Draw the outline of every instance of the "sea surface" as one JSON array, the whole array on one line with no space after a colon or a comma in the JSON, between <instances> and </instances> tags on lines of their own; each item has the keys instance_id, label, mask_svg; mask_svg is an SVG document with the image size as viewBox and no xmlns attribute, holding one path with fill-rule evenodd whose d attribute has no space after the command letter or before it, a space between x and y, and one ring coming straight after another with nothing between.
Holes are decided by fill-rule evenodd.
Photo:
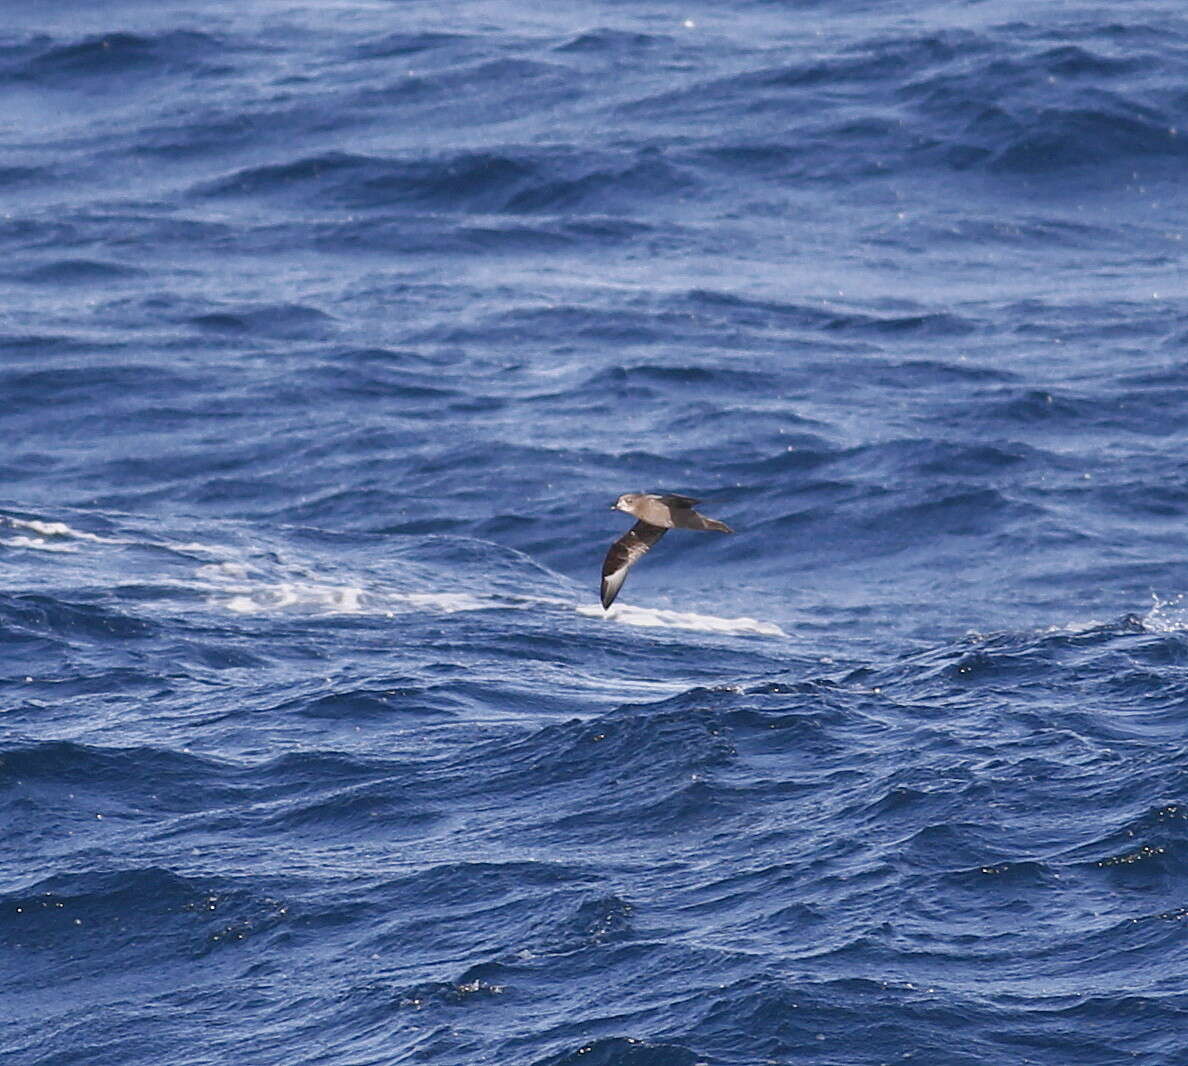
<instances>
[{"instance_id":1,"label":"sea surface","mask_svg":"<svg viewBox=\"0 0 1188 1066\"><path fill-rule=\"evenodd\" d=\"M0 31L0 1060L7 1066L1104 1066L1188 1064L1188 170L1188 10L1180 3L869 0L553 3L513 0L41 1L6 6ZM622 491L684 492L736 534L672 533L636 566L609 613L597 603L602 555L632 520L608 508Z\"/></svg>"}]
</instances>

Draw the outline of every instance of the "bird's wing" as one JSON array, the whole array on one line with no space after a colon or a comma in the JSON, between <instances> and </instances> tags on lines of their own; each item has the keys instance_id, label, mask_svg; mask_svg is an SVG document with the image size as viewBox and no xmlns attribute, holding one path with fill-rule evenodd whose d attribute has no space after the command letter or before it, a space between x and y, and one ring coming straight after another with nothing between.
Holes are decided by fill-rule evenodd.
<instances>
[{"instance_id":1,"label":"bird's wing","mask_svg":"<svg viewBox=\"0 0 1188 1066\"><path fill-rule=\"evenodd\" d=\"M671 510L671 518L674 528L731 533L734 531L723 522L705 516L691 508L681 508Z\"/></svg>"},{"instance_id":2,"label":"bird's wing","mask_svg":"<svg viewBox=\"0 0 1188 1066\"><path fill-rule=\"evenodd\" d=\"M701 500L678 495L668 494L663 494L658 497L661 501L671 508L692 508L701 502Z\"/></svg>"},{"instance_id":3,"label":"bird's wing","mask_svg":"<svg viewBox=\"0 0 1188 1066\"><path fill-rule=\"evenodd\" d=\"M611 545L604 560L602 569L601 600L604 609L609 608L617 595L627 575L629 568L661 538L667 530L641 520Z\"/></svg>"}]
</instances>

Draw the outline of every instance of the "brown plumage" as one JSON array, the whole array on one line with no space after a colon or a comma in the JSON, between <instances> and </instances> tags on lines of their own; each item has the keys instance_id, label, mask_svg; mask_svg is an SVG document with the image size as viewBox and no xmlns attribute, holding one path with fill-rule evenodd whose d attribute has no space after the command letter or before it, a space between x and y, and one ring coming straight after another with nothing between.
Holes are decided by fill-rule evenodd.
<instances>
[{"instance_id":1,"label":"brown plumage","mask_svg":"<svg viewBox=\"0 0 1188 1066\"><path fill-rule=\"evenodd\" d=\"M623 511L640 520L612 545L604 559L601 584L601 601L604 609L609 608L617 595L631 566L641 557L671 528L730 533L734 532L726 524L699 514L692 508L701 501L682 496L634 493L621 495L612 508Z\"/></svg>"}]
</instances>

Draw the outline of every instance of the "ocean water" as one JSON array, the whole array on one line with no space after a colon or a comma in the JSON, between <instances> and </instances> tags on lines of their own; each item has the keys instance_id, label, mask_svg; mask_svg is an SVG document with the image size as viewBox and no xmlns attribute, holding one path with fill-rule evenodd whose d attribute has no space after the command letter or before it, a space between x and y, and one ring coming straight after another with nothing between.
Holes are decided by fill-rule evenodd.
<instances>
[{"instance_id":1,"label":"ocean water","mask_svg":"<svg viewBox=\"0 0 1188 1066\"><path fill-rule=\"evenodd\" d=\"M1173 1066L1188 1062L1188 401L1188 15L1181 4L745 0L542 5L522 0L171 3L41 0L5 10L0 45L0 1055L6 1066L723 1066L880 1064ZM630 520L607 507L632 489L687 492L735 536L674 532L636 566L610 613L597 604L600 561Z\"/></svg>"}]
</instances>

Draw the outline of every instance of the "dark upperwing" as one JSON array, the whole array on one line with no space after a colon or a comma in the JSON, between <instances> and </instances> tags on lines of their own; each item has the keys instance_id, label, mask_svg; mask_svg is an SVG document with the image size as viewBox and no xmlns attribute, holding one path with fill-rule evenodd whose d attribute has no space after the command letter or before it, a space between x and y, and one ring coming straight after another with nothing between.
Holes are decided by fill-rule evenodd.
<instances>
[{"instance_id":1,"label":"dark upperwing","mask_svg":"<svg viewBox=\"0 0 1188 1066\"><path fill-rule=\"evenodd\" d=\"M666 529L640 520L608 549L602 568L601 597L602 606L606 609L613 603L627 575L629 568L653 546L666 533Z\"/></svg>"},{"instance_id":2,"label":"dark upperwing","mask_svg":"<svg viewBox=\"0 0 1188 1066\"><path fill-rule=\"evenodd\" d=\"M667 505L672 508L685 509L694 507L701 502L701 500L672 494L661 494L659 498Z\"/></svg>"}]
</instances>

